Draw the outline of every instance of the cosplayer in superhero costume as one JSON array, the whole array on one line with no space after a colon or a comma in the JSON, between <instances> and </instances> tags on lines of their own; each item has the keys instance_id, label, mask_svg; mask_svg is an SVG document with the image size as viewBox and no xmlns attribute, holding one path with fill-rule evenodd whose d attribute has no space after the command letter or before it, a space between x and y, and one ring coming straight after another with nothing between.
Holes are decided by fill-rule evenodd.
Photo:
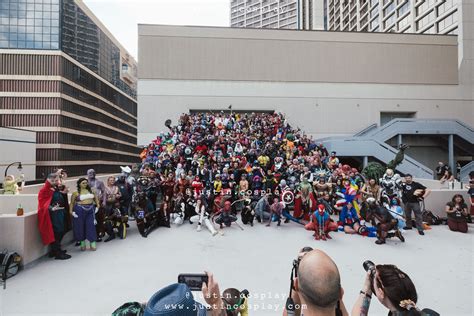
<instances>
[{"instance_id":1,"label":"cosplayer in superhero costume","mask_svg":"<svg viewBox=\"0 0 474 316\"><path fill-rule=\"evenodd\" d=\"M196 201L195 211L196 215L195 215L190 218L190 222L192 223L196 222L198 223L197 230L198 232L202 230L202 225L204 224L205 226L214 237L217 233L218 233L215 228L212 224L211 219L211 215L208 211L207 209L207 205L204 198L201 198Z\"/></svg>"},{"instance_id":2,"label":"cosplayer in superhero costume","mask_svg":"<svg viewBox=\"0 0 474 316\"><path fill-rule=\"evenodd\" d=\"M218 224L219 224L220 228L222 229L224 225L228 227L230 227L232 223L237 221L237 217L236 216L232 214L232 210L231 203L230 201L225 201L224 206L219 212L215 214L215 218L214 222Z\"/></svg>"},{"instance_id":3,"label":"cosplayer in superhero costume","mask_svg":"<svg viewBox=\"0 0 474 316\"><path fill-rule=\"evenodd\" d=\"M106 192L105 185L102 181L96 178L96 173L94 169L89 169L87 172L87 179L90 187L99 200L100 205L97 206L98 210L95 215L97 236L97 241L102 241L102 237L104 237L105 233L105 227L104 223L105 219Z\"/></svg>"},{"instance_id":4,"label":"cosplayer in superhero costume","mask_svg":"<svg viewBox=\"0 0 474 316\"><path fill-rule=\"evenodd\" d=\"M368 220L371 221L373 226L377 227L377 239L375 243L380 245L386 243L386 238L390 238L394 236L398 237L403 243L405 240L401 233L398 229L398 220L394 218L389 210L383 206L378 205L374 198L368 198L367 201L368 205L367 216ZM394 229L393 233L389 232Z\"/></svg>"},{"instance_id":5,"label":"cosplayer in superhero costume","mask_svg":"<svg viewBox=\"0 0 474 316\"><path fill-rule=\"evenodd\" d=\"M62 171L60 168L56 173L50 174L38 194L38 225L42 240L44 245L51 245L51 249L49 256L59 260L65 260L71 258L71 256L67 254L65 250L61 250L61 241L69 226L70 218L69 218L67 193L60 191L60 176Z\"/></svg>"},{"instance_id":6,"label":"cosplayer in superhero costume","mask_svg":"<svg viewBox=\"0 0 474 316\"><path fill-rule=\"evenodd\" d=\"M284 203L280 201L281 200L277 197L275 197L273 201L273 203L270 207L271 216L266 226L268 227L270 226L272 221L278 221L277 226L280 226L281 222L281 219L284 207Z\"/></svg>"},{"instance_id":7,"label":"cosplayer in superhero costume","mask_svg":"<svg viewBox=\"0 0 474 316\"><path fill-rule=\"evenodd\" d=\"M314 231L313 235L317 241L321 239L325 241L327 239L333 239L329 236L330 228L330 222L331 224L329 213L325 209L324 205L320 204L317 211L312 214L310 223L305 225L305 229L308 230Z\"/></svg>"},{"instance_id":8,"label":"cosplayer in superhero costume","mask_svg":"<svg viewBox=\"0 0 474 316\"><path fill-rule=\"evenodd\" d=\"M138 200L134 207L135 216L138 230L142 236L146 238L151 232L151 231L160 226L166 227L170 227L169 223L161 210L157 210L153 207L152 203L147 197L146 192L139 192L138 195Z\"/></svg>"}]
</instances>

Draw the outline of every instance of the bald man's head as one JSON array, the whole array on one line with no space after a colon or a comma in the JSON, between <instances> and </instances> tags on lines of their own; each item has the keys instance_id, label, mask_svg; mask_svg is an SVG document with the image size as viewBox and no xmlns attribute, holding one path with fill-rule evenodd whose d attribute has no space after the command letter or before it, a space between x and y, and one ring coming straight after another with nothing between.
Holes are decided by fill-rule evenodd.
<instances>
[{"instance_id":1,"label":"bald man's head","mask_svg":"<svg viewBox=\"0 0 474 316\"><path fill-rule=\"evenodd\" d=\"M340 298L341 290L339 270L336 265L330 257L320 250L314 250L307 253L300 262L298 272L298 291L304 300L308 307L321 308L335 308L337 302Z\"/></svg>"}]
</instances>

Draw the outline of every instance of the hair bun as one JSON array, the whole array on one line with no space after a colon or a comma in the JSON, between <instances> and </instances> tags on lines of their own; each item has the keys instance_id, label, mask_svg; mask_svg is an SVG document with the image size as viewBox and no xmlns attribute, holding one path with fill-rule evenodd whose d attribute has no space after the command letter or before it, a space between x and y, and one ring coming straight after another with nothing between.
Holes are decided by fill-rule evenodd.
<instances>
[{"instance_id":1,"label":"hair bun","mask_svg":"<svg viewBox=\"0 0 474 316\"><path fill-rule=\"evenodd\" d=\"M406 300L404 300L400 301L399 306L403 308L409 310L413 309L418 310L415 303L412 300L408 299Z\"/></svg>"}]
</instances>

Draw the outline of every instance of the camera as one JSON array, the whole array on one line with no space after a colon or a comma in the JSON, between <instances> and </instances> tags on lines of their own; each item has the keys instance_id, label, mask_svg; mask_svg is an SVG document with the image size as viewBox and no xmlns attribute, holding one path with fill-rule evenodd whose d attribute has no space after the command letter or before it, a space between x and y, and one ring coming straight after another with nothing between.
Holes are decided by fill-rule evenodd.
<instances>
[{"instance_id":1,"label":"camera","mask_svg":"<svg viewBox=\"0 0 474 316\"><path fill-rule=\"evenodd\" d=\"M364 263L363 261L363 267L366 272L367 272L371 271L372 276L375 271L375 265L372 261L368 260L367 259Z\"/></svg>"},{"instance_id":2,"label":"camera","mask_svg":"<svg viewBox=\"0 0 474 316\"><path fill-rule=\"evenodd\" d=\"M375 274L376 270L376 266L375 265L372 261L368 260L367 259L364 263L363 261L363 267L366 272L369 272L370 270L371 280L371 289L372 293L376 293L375 292L373 281L373 278Z\"/></svg>"}]
</instances>

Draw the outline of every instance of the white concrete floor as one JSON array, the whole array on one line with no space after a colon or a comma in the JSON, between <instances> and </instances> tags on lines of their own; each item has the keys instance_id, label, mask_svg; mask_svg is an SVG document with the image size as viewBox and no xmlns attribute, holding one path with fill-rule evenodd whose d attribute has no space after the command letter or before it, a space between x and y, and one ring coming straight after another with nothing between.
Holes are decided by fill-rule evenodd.
<instances>
[{"instance_id":1,"label":"white concrete floor","mask_svg":"<svg viewBox=\"0 0 474 316\"><path fill-rule=\"evenodd\" d=\"M189 224L169 229L161 228L155 231L145 240L138 235L133 221L130 233L126 240L115 240L107 244L99 243L97 252L82 252L72 246L66 247L73 258L67 261L44 259L22 271L8 282L6 290L0 290L0 315L108 315L121 304L128 301L145 301L160 288L176 281L179 273L197 273L207 270L214 272L222 291L227 287L246 288L256 296L249 303L258 307L259 311L251 311L251 315L281 315L281 308L284 304L289 286L289 276L292 260L303 246L317 247L327 252L335 261L339 267L345 292L344 301L347 307L351 308L361 288L364 276L362 261L370 259L377 263L388 263L395 264L410 275L418 290L419 306L432 308L444 315L473 315L473 247L474 225L470 225L470 230L468 234L450 232L447 226L436 226L424 236L419 236L415 230L404 233L407 241L403 244L394 239L381 246L374 244L375 239L346 235L342 233L331 233L334 239L326 242L312 240L311 234L295 223L269 227L257 224L254 228L246 227L244 232L234 227L225 230L225 235L213 237L205 230L199 233ZM387 315L377 300L373 300L370 315Z\"/></svg>"}]
</instances>

